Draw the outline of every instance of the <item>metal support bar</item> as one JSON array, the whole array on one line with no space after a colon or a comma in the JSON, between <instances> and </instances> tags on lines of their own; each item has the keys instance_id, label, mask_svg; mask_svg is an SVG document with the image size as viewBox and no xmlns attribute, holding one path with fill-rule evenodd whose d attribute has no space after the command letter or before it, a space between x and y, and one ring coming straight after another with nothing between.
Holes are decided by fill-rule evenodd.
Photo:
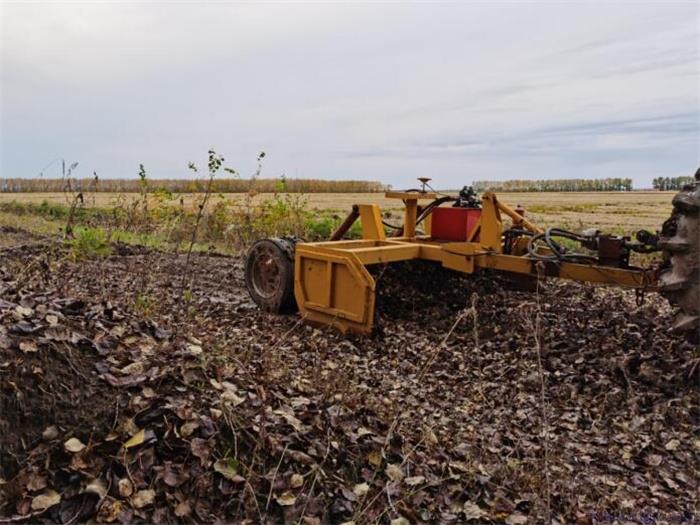
<instances>
[{"instance_id":1,"label":"metal support bar","mask_svg":"<svg viewBox=\"0 0 700 525\"><path fill-rule=\"evenodd\" d=\"M352 249L352 251L363 264L368 265L401 261L415 259L419 257L420 253L420 246L416 244L406 243L392 245L384 245L373 247Z\"/></svg>"},{"instance_id":2,"label":"metal support bar","mask_svg":"<svg viewBox=\"0 0 700 525\"><path fill-rule=\"evenodd\" d=\"M498 253L502 251L501 241L502 231L502 223L499 210L496 204L496 196L491 192L487 192L482 197L482 212L480 222L480 238L479 242L486 250Z\"/></svg>"},{"instance_id":3,"label":"metal support bar","mask_svg":"<svg viewBox=\"0 0 700 525\"><path fill-rule=\"evenodd\" d=\"M510 217L513 221L513 223L519 225L519 227L524 227L528 230L537 233L541 233L544 231L528 220L522 215L512 208L506 204L494 197L494 199L497 205L498 209Z\"/></svg>"},{"instance_id":4,"label":"metal support bar","mask_svg":"<svg viewBox=\"0 0 700 525\"><path fill-rule=\"evenodd\" d=\"M374 204L368 205L358 205L362 226L363 239L385 240L385 232L382 222L380 208Z\"/></svg>"},{"instance_id":5,"label":"metal support bar","mask_svg":"<svg viewBox=\"0 0 700 525\"><path fill-rule=\"evenodd\" d=\"M343 238L355 222L360 216L359 207L358 205L353 205L351 211L344 221L339 226L332 234L329 240L332 241L338 241Z\"/></svg>"},{"instance_id":6,"label":"metal support bar","mask_svg":"<svg viewBox=\"0 0 700 525\"><path fill-rule=\"evenodd\" d=\"M417 199L407 199L405 202L405 215L404 220L403 235L410 238L415 236L416 229L417 211Z\"/></svg>"},{"instance_id":7,"label":"metal support bar","mask_svg":"<svg viewBox=\"0 0 700 525\"><path fill-rule=\"evenodd\" d=\"M577 281L610 284L627 287L651 290L654 284L653 275L645 271L607 267L601 267L596 265L562 262L558 263L539 261L525 257L499 254L474 254L475 266L543 277L551 277L562 278Z\"/></svg>"}]
</instances>

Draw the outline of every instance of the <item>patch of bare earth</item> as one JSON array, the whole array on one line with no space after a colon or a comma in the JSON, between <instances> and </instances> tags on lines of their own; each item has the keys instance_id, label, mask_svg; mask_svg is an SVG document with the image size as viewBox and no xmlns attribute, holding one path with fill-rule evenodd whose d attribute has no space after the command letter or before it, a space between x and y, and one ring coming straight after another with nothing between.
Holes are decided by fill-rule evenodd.
<instances>
[{"instance_id":1,"label":"patch of bare earth","mask_svg":"<svg viewBox=\"0 0 700 525\"><path fill-rule=\"evenodd\" d=\"M373 337L346 336L301 324L297 316L270 316L255 309L244 290L241 259L208 255L194 256L192 294L181 294L185 257L122 246L109 258L72 263L61 253L38 249L8 252L0 256L0 460L0 515L15 521L80 522L143 522L396 523L523 523L553 520L558 523L657 522L692 523L696 518L698 455L698 350L665 332L671 313L663 300L651 295L638 307L633 293L566 283L547 283L535 294L509 290L499 279L486 275L469 279L446 275L434 266L406 264L379 270L381 322Z\"/></svg>"},{"instance_id":2,"label":"patch of bare earth","mask_svg":"<svg viewBox=\"0 0 700 525\"><path fill-rule=\"evenodd\" d=\"M8 226L0 226L0 250L4 250L21 247L30 244L36 243L37 239L35 235L19 229Z\"/></svg>"}]
</instances>

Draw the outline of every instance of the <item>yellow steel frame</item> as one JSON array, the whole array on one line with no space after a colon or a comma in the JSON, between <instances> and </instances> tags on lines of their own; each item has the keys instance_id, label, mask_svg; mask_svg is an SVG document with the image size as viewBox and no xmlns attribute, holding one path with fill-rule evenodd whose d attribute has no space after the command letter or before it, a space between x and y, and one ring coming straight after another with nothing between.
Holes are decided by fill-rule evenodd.
<instances>
[{"instance_id":1,"label":"yellow steel frame","mask_svg":"<svg viewBox=\"0 0 700 525\"><path fill-rule=\"evenodd\" d=\"M611 284L639 289L652 289L655 284L654 275L649 271L565 262L552 263L539 261L527 256L524 246L517 247L514 254L507 255L502 253L503 214L520 227L537 233L543 231L500 200L491 192L483 194L481 219L465 242L447 242L416 234L418 199L434 199L434 194L412 192L408 193L390 192L386 197L402 199L406 205L403 236L386 238L379 207L375 205L358 205L363 234L362 240L344 240L297 244L295 252L295 297L302 315L310 321L334 326L341 330L367 334L373 329L376 285L366 266L418 259L438 262L447 268L467 274L473 273L477 268L487 268L543 278L549 276L588 282Z\"/></svg>"}]
</instances>

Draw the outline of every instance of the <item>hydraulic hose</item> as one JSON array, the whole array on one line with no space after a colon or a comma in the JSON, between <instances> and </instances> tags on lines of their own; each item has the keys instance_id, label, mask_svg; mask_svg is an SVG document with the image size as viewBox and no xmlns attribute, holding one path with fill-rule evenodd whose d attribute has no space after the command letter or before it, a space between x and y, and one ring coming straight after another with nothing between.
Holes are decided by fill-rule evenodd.
<instances>
[{"instance_id":1,"label":"hydraulic hose","mask_svg":"<svg viewBox=\"0 0 700 525\"><path fill-rule=\"evenodd\" d=\"M589 237L585 236L557 228L548 228L545 232L532 235L529 240L527 246L528 254L534 259L546 261L589 262L598 260L595 256L573 252L567 252L566 248L554 240L554 237L565 238L581 243L586 243L593 240ZM551 255L547 254L541 254L537 252L537 242L543 240L552 253Z\"/></svg>"}]
</instances>

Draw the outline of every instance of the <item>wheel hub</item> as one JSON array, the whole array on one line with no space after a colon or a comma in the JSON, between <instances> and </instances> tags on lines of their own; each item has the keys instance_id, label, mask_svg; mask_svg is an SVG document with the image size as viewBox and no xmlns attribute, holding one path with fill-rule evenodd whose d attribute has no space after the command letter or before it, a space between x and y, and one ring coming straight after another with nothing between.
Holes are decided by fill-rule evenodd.
<instances>
[{"instance_id":1,"label":"wheel hub","mask_svg":"<svg viewBox=\"0 0 700 525\"><path fill-rule=\"evenodd\" d=\"M274 297L278 292L281 282L280 268L274 253L266 246L262 246L255 252L252 268L252 283L257 293L268 298Z\"/></svg>"}]
</instances>

